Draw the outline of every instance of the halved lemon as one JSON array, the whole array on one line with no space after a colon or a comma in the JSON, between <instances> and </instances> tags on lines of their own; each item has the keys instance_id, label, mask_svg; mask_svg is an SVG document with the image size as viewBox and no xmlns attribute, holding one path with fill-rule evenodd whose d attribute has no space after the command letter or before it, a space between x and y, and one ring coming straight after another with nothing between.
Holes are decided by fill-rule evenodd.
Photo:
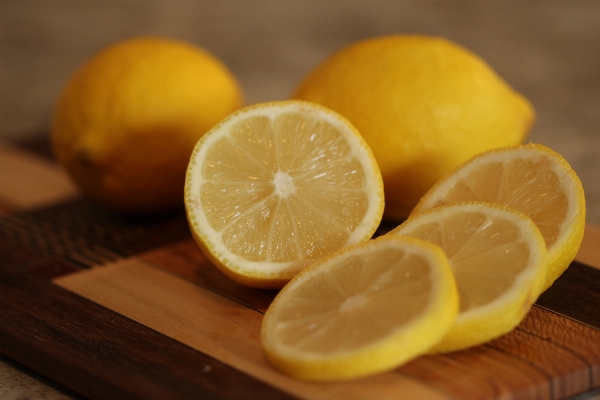
<instances>
[{"instance_id":1,"label":"halved lemon","mask_svg":"<svg viewBox=\"0 0 600 400\"><path fill-rule=\"evenodd\" d=\"M344 247L369 240L380 223L384 206L383 185L378 167L369 147L356 129L345 119L329 109L305 101L280 101L250 106L228 116L199 140L190 159L185 182L185 205L191 232L202 250L221 271L238 282L254 287L279 288L309 264Z\"/></svg>"},{"instance_id":2,"label":"halved lemon","mask_svg":"<svg viewBox=\"0 0 600 400\"><path fill-rule=\"evenodd\" d=\"M502 204L520 211L532 219L540 230L547 246L550 259L545 288L549 287L564 271L574 258L581 244L584 234L586 210L583 187L575 172L562 156L549 148L539 144L530 144L491 150L476 156L439 182L426 193L410 215L444 204L471 200Z\"/></svg>"},{"instance_id":3,"label":"halved lemon","mask_svg":"<svg viewBox=\"0 0 600 400\"><path fill-rule=\"evenodd\" d=\"M462 349L487 342L508 332L518 325L541 293L545 283L547 258L546 248L541 234L531 219L517 211L501 205L476 202L466 202L446 205L415 215L388 233L413 237L428 241L441 247L448 258L455 276L460 296L460 312L449 333L432 351L443 352Z\"/></svg>"},{"instance_id":4,"label":"halved lemon","mask_svg":"<svg viewBox=\"0 0 600 400\"><path fill-rule=\"evenodd\" d=\"M388 235L345 249L307 268L282 289L268 309L262 322L261 341L266 357L272 364L288 374L303 379L323 381L361 377L392 369L426 352L444 336L452 324L458 309L458 296L453 276L447 258L439 247L421 240Z\"/></svg>"}]
</instances>

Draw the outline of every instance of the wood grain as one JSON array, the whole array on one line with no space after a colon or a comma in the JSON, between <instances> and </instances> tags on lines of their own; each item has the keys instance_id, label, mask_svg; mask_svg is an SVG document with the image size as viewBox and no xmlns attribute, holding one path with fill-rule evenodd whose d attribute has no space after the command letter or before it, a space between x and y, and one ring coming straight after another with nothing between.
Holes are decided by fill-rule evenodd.
<instances>
[{"instance_id":1,"label":"wood grain","mask_svg":"<svg viewBox=\"0 0 600 400\"><path fill-rule=\"evenodd\" d=\"M416 382L398 374L362 379L340 383L312 383L294 379L282 374L270 366L263 357L259 336L262 313L174 276L137 258L132 258L98 268L58 278L55 283L76 293L213 357L279 389L304 398L325 399L368 399L375 395L381 399L397 397L398 393L402 393L412 399L440 399L449 398L428 387L427 382Z\"/></svg>"},{"instance_id":2,"label":"wood grain","mask_svg":"<svg viewBox=\"0 0 600 400\"><path fill-rule=\"evenodd\" d=\"M138 255L139 258L167 270L180 277L229 299L264 313L277 293L275 290L264 290L252 288L236 283L222 273L209 262L193 240L186 240L157 249L144 252Z\"/></svg>"},{"instance_id":3,"label":"wood grain","mask_svg":"<svg viewBox=\"0 0 600 400\"><path fill-rule=\"evenodd\" d=\"M598 329L590 330L584 325L571 319L563 317L554 312L547 312L543 309L539 307L534 307L530 312L529 316L521 323L518 329L540 338L551 343L555 346L567 349L576 357L580 359L589 367L591 387L600 387L600 366L598 362L600 359L600 340L598 336L600 331Z\"/></svg>"},{"instance_id":4,"label":"wood grain","mask_svg":"<svg viewBox=\"0 0 600 400\"><path fill-rule=\"evenodd\" d=\"M600 269L600 227L593 225L587 225L585 229L583 241L576 256L576 260L593 267Z\"/></svg>"},{"instance_id":5,"label":"wood grain","mask_svg":"<svg viewBox=\"0 0 600 400\"><path fill-rule=\"evenodd\" d=\"M57 204L19 213L24 203L0 200L0 212L7 212L0 222L0 352L90 398L194 398L199 392L205 398L284 398L289 395L310 398L397 398L399 394L412 399L559 399L600 387L600 289L600 270L576 263L544 294L520 326L511 333L488 344L461 352L421 357L389 373L342 383L314 384L289 378L270 367L263 358L258 337L262 316L276 293L237 285L212 266L190 238L184 216L177 212L148 220L122 219L80 199L64 202L59 195ZM598 265L600 229L588 226L577 258ZM46 164L42 160L40 169L25 169L36 176ZM379 233L384 233L391 224L384 222ZM62 194L70 200L68 190Z\"/></svg>"},{"instance_id":6,"label":"wood grain","mask_svg":"<svg viewBox=\"0 0 600 400\"><path fill-rule=\"evenodd\" d=\"M592 384L590 376L591 368L576 352L571 349L558 346L550 341L534 335L520 329L516 329L494 341L488 345L513 357L526 362L544 374L550 384L550 398L564 398L592 389Z\"/></svg>"},{"instance_id":7,"label":"wood grain","mask_svg":"<svg viewBox=\"0 0 600 400\"><path fill-rule=\"evenodd\" d=\"M70 269L58 259L48 260L45 254L25 245L19 252L13 244L6 248L12 264L4 269L15 271L56 271L57 266L68 272L81 271L62 276L59 269L57 283L115 312L130 324L132 320L140 323L139 329L149 329L190 347L209 357L244 373L247 379L260 381L292 395L314 398L368 398L373 393L381 394L381 398L407 392L414 398L542 398L562 398L600 386L598 372L600 363L598 330L537 307L517 330L497 341L471 350L442 356L422 357L395 371L367 379L341 384L315 385L289 379L271 368L262 357L258 336L261 316L276 293L239 286L227 278L211 265L191 238L168 245L152 227L164 232L160 223L145 226L144 234L129 242L133 249L123 248L124 255L147 247L152 248L132 258L120 258L114 263L94 267L93 260L87 262L92 269ZM119 381L123 374L119 372L109 377L94 377L98 369L112 368L113 360L105 360L94 367L75 372L55 364L57 355L39 345L37 352L24 354L0 349L4 353L49 376L82 393L96 395L94 390L104 390L108 393L122 393L123 388L111 386L107 379ZM593 312L598 300L597 281L589 278L600 271L575 264L549 291L558 299L569 298L578 300L569 307L579 311L581 304L588 304ZM88 221L94 209L78 201L27 213L34 216L31 223L43 226L49 215L58 220ZM47 334L47 344L55 340L65 344L62 321L58 319L36 321L32 319L30 326L41 324L44 330L59 329L55 335ZM86 315L87 306L72 307L74 315L82 315L104 323L112 323L114 316ZM103 389L90 385L87 390L76 383L83 379L78 374L86 375L85 380L96 380ZM25 347L27 341L17 342L15 331L8 325L10 343ZM136 233L140 226L119 221L116 226ZM198 390L207 391L206 382L187 382ZM103 220L111 228L115 216L105 215L93 221ZM558 326L553 330L540 331L546 322ZM145 360L135 352L129 356L144 364ZM220 395L235 399L236 393L220 393ZM84 246L75 253L89 254ZM110 240L102 246L111 249ZM182 228L175 223L174 232ZM137 366L142 371L149 366ZM146 242L145 235L154 239ZM562 311L569 315L568 308Z\"/></svg>"},{"instance_id":8,"label":"wood grain","mask_svg":"<svg viewBox=\"0 0 600 400\"><path fill-rule=\"evenodd\" d=\"M552 399L547 377L527 363L486 346L480 346L469 350L443 355L427 356L421 357L400 368L399 371L416 379L423 380L458 399L496 399L505 398L510 399L531 398Z\"/></svg>"},{"instance_id":9,"label":"wood grain","mask_svg":"<svg viewBox=\"0 0 600 400\"><path fill-rule=\"evenodd\" d=\"M597 348L600 341L600 330L566 319L546 310L536 307L516 330L486 345L460 352L419 358L394 371L376 377L341 383L317 385L288 378L269 366L262 355L259 339L260 323L268 296L255 303L253 291L238 290L237 285L211 272L214 267L207 263L191 244L187 242L170 245L167 250L157 250L91 270L56 278L57 284L207 354L256 378L291 394L309 398L369 398L375 393L379 396L379 379L385 379L390 393L402 393L412 387L412 398L431 398L434 394L443 398L487 399L504 398L533 398L550 399L567 397L599 386L597 372L600 365L600 350L586 351L589 346ZM544 327L548 323L556 323L556 328Z\"/></svg>"},{"instance_id":10,"label":"wood grain","mask_svg":"<svg viewBox=\"0 0 600 400\"><path fill-rule=\"evenodd\" d=\"M0 189L0 212L5 209L5 212L27 209L32 209L79 196L78 192L64 172L55 163L51 161L2 142L0 142L0 174L2 182Z\"/></svg>"},{"instance_id":11,"label":"wood grain","mask_svg":"<svg viewBox=\"0 0 600 400\"><path fill-rule=\"evenodd\" d=\"M600 329L600 270L589 267L578 262L573 262L567 270L554 282L552 286L541 295L537 301L537 304L545 308L573 319Z\"/></svg>"},{"instance_id":12,"label":"wood grain","mask_svg":"<svg viewBox=\"0 0 600 400\"><path fill-rule=\"evenodd\" d=\"M0 352L6 355L91 399L190 399L199 396L209 399L286 398L286 394L255 380L208 356L132 320L52 284L47 280L26 274L13 274L0 268L0 317L2 324L0 331Z\"/></svg>"}]
</instances>

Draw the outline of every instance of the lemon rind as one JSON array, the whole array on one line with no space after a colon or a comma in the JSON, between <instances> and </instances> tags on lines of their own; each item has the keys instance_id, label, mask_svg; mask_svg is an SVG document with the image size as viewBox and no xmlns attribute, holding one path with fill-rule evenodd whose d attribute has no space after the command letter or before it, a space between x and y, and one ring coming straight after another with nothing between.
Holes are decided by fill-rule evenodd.
<instances>
[{"instance_id":1,"label":"lemon rind","mask_svg":"<svg viewBox=\"0 0 600 400\"><path fill-rule=\"evenodd\" d=\"M586 214L585 196L581 181L566 159L550 148L537 143L528 143L522 145L512 146L495 149L485 152L474 157L459 167L453 172L433 186L423 197L410 214L409 218L433 207L434 202L450 190L454 183L464 177L479 165L492 161L500 161L510 159L510 155L519 152L525 155L527 159L545 159L557 167L552 169L557 175L562 186L566 188L564 192L568 199L569 208L564 222L564 226L568 226L572 229L563 229L556 238L553 244L548 250L549 261L545 289L549 287L564 271L575 257L583 239Z\"/></svg>"},{"instance_id":2,"label":"lemon rind","mask_svg":"<svg viewBox=\"0 0 600 400\"><path fill-rule=\"evenodd\" d=\"M262 115L273 118L287 111L302 111L312 113L332 124L346 137L352 153L360 160L367 176L373 178L367 180L367 186L363 189L369 198L369 206L362 220L350 235L345 247L370 239L377 229L383 213L384 205L383 183L379 169L370 148L351 123L338 114L320 105L300 100L288 100L256 104L239 110L233 113L214 127L198 141L191 155L187 170L184 193L184 201L189 224L194 238L205 255L223 272L231 278L245 285L268 288L280 288L307 265L317 260L311 260L283 262L249 261L233 253L219 240L213 239L220 237L219 232L211 227L203 212L196 194L203 182L201 174L194 171L199 167L196 160L201 159L211 145L226 134L227 130L246 116L255 116Z\"/></svg>"},{"instance_id":3,"label":"lemon rind","mask_svg":"<svg viewBox=\"0 0 600 400\"><path fill-rule=\"evenodd\" d=\"M539 296L545 289L546 277L549 259L543 237L534 222L527 216L521 212L500 204L474 201L451 203L426 210L410 218L388 234L402 234L410 236L409 230L414 226L442 220L444 214L462 211L475 211L482 210L486 214L512 221L519 230L521 242L529 245L530 253L528 265L525 270L518 274L511 288L488 304L459 314L448 334L440 343L431 349L431 353L447 352L463 349L488 342L507 333L516 327L523 319Z\"/></svg>"}]
</instances>

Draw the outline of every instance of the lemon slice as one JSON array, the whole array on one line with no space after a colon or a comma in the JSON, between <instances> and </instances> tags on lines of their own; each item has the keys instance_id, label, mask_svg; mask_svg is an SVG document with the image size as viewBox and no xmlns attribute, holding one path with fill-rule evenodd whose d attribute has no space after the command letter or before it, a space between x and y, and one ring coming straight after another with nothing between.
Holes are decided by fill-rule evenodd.
<instances>
[{"instance_id":1,"label":"lemon slice","mask_svg":"<svg viewBox=\"0 0 600 400\"><path fill-rule=\"evenodd\" d=\"M282 101L255 105L231 114L199 140L190 158L185 185L185 206L192 233L202 250L217 267L232 279L249 286L278 289L309 264L341 248L370 239L380 223L384 205L383 187L380 172L370 149L358 132L346 119L324 107L301 101Z\"/></svg>"},{"instance_id":2,"label":"lemon slice","mask_svg":"<svg viewBox=\"0 0 600 400\"><path fill-rule=\"evenodd\" d=\"M425 240L440 246L448 257L455 276L460 296L460 312L450 332L432 351L440 352L458 350L484 343L510 331L520 323L542 291L545 280L547 254L543 238L534 223L522 213L501 205L476 202L465 202L446 205L415 215L388 233L409 236Z\"/></svg>"},{"instance_id":3,"label":"lemon slice","mask_svg":"<svg viewBox=\"0 0 600 400\"><path fill-rule=\"evenodd\" d=\"M458 294L448 261L440 248L421 240L390 235L381 237L346 249L307 268L282 289L268 309L262 322L261 341L267 360L287 374L300 378L320 381L355 378L389 370L425 352L445 335L452 324L458 309Z\"/></svg>"},{"instance_id":4,"label":"lemon slice","mask_svg":"<svg viewBox=\"0 0 600 400\"><path fill-rule=\"evenodd\" d=\"M430 189L415 208L411 215L439 205L455 202L472 200L503 204L520 211L532 219L541 231L548 249L549 262L545 288L549 287L564 271L574 258L581 244L585 226L585 199L582 184L574 171L563 157L549 148L539 144L530 143L523 145L488 151L473 158Z\"/></svg>"}]
</instances>

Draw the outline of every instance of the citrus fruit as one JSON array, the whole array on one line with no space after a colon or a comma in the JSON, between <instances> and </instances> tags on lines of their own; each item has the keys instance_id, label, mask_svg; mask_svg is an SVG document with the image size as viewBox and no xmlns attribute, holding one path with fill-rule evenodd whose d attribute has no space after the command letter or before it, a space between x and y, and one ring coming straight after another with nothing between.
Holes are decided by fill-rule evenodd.
<instances>
[{"instance_id":1,"label":"citrus fruit","mask_svg":"<svg viewBox=\"0 0 600 400\"><path fill-rule=\"evenodd\" d=\"M534 121L534 111L527 99L513 89L479 57L462 47L443 38L415 35L393 35L367 39L352 44L335 53L310 72L297 87L292 97L318 103L337 111L352 122L370 145L380 168L384 182L386 206L384 219L405 219L423 194L438 180L474 155L489 149L522 143Z\"/></svg>"},{"instance_id":2,"label":"citrus fruit","mask_svg":"<svg viewBox=\"0 0 600 400\"><path fill-rule=\"evenodd\" d=\"M201 48L183 42L153 37L140 37L116 43L99 52L75 71L65 86L57 101L51 126L52 148L57 160L66 170L84 195L107 208L126 213L144 213L155 212L183 205L183 188L187 164L194 145L205 132L227 115L243 105L242 91L232 74L221 61Z\"/></svg>"},{"instance_id":3,"label":"citrus fruit","mask_svg":"<svg viewBox=\"0 0 600 400\"><path fill-rule=\"evenodd\" d=\"M454 321L458 308L458 294L448 261L441 249L422 240L388 235L346 249L307 268L280 291L266 312L262 323L261 342L267 358L273 365L292 376L312 380L333 380L360 377L392 369L426 352L444 336Z\"/></svg>"},{"instance_id":4,"label":"citrus fruit","mask_svg":"<svg viewBox=\"0 0 600 400\"><path fill-rule=\"evenodd\" d=\"M483 343L507 333L519 324L541 293L545 280L547 257L544 241L538 229L528 217L517 211L500 205L478 202L466 202L446 205L412 216L387 234L405 235L428 241L441 247L448 258L454 274L460 297L460 312L446 337L431 350L437 352L459 350Z\"/></svg>"},{"instance_id":5,"label":"citrus fruit","mask_svg":"<svg viewBox=\"0 0 600 400\"><path fill-rule=\"evenodd\" d=\"M353 126L344 118L322 106L300 101L280 101L250 106L228 116L201 139L194 149L187 172L185 188L185 204L192 233L202 250L226 275L243 284L259 287L281 287L307 265L343 247L370 239L380 223L384 205L382 181L376 162L368 146Z\"/></svg>"},{"instance_id":6,"label":"citrus fruit","mask_svg":"<svg viewBox=\"0 0 600 400\"><path fill-rule=\"evenodd\" d=\"M522 145L488 151L473 158L432 187L415 208L413 214L440 205L459 201L474 200L502 204L520 211L532 219L541 232L548 250L549 262L545 288L549 287L564 271L574 258L581 244L584 235L586 208L583 187L575 172L561 155L541 144L530 143Z\"/></svg>"}]
</instances>

